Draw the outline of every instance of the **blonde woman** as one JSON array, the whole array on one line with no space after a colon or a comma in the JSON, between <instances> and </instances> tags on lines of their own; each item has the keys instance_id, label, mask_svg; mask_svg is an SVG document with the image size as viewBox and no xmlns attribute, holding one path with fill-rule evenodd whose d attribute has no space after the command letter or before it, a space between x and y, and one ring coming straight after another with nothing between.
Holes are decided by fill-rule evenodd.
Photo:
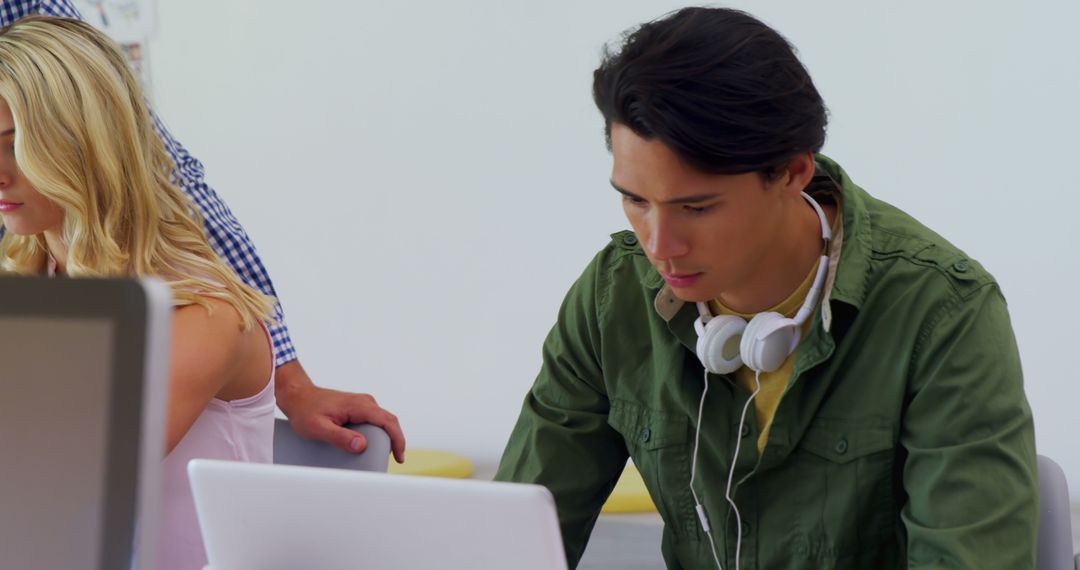
<instances>
[{"instance_id":1,"label":"blonde woman","mask_svg":"<svg viewBox=\"0 0 1080 570\"><path fill-rule=\"evenodd\" d=\"M175 304L166 445L161 569L199 569L206 563L185 471L187 460L197 457L266 462L272 461L274 360L267 325L274 301L243 283L212 251L185 195L169 181L172 164L157 135L139 89L117 47L100 32L77 20L31 17L0 30L0 215L7 232L0 241L0 270L24 274L50 274L73 277L156 276L171 285Z\"/></svg>"},{"instance_id":2,"label":"blonde woman","mask_svg":"<svg viewBox=\"0 0 1080 570\"><path fill-rule=\"evenodd\" d=\"M292 429L303 437L326 442L348 453L362 452L366 446L366 438L343 425L353 423L370 423L382 427L390 437L393 454L398 462L403 462L406 442L397 417L380 406L370 394L346 392L319 387L307 373L293 344L285 319L283 308L278 304L275 308L275 321L269 326L275 354L275 395L281 411L289 418ZM193 203L202 218L203 228L212 247L242 280L268 296L277 296L272 281L254 244L220 195L207 183L203 163L188 151L155 116L152 108L150 112L157 134L174 164L174 181ZM0 28L29 16L36 15L81 19L81 15L71 0L0 0ZM0 238L6 232L0 224Z\"/></svg>"}]
</instances>

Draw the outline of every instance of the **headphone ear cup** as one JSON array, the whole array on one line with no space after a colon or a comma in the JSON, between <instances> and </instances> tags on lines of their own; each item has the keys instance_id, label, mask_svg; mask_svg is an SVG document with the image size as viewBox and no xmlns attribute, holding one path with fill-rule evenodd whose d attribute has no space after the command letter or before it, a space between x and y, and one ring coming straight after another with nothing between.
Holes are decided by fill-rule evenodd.
<instances>
[{"instance_id":1,"label":"headphone ear cup","mask_svg":"<svg viewBox=\"0 0 1080 570\"><path fill-rule=\"evenodd\" d=\"M767 312L756 315L747 326L740 343L740 353L745 364L753 370L763 372L773 372L778 369L792 352L801 336L798 323L794 320L775 312Z\"/></svg>"},{"instance_id":2,"label":"headphone ear cup","mask_svg":"<svg viewBox=\"0 0 1080 570\"><path fill-rule=\"evenodd\" d=\"M748 323L744 319L731 315L722 315L711 319L702 326L696 324L699 334L696 346L697 355L708 372L715 374L727 374L733 372L742 366L743 362L740 353L740 342Z\"/></svg>"}]
</instances>

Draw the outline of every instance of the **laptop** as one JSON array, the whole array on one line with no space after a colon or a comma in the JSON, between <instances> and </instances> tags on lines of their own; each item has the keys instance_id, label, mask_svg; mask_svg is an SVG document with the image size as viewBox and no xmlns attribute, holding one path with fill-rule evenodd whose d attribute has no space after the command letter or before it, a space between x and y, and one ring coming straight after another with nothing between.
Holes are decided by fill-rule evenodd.
<instances>
[{"instance_id":1,"label":"laptop","mask_svg":"<svg viewBox=\"0 0 1080 570\"><path fill-rule=\"evenodd\" d=\"M157 503L163 447L172 294L163 283L156 281L0 277L0 552L0 568L74 568L98 570L153 568L157 533Z\"/></svg>"},{"instance_id":2,"label":"laptop","mask_svg":"<svg viewBox=\"0 0 1080 570\"><path fill-rule=\"evenodd\" d=\"M419 570L472 569L563 570L567 568L554 501L548 489L535 485L400 475L310 467L243 463L196 459L189 463L189 473L210 570L291 570L398 569Z\"/></svg>"}]
</instances>

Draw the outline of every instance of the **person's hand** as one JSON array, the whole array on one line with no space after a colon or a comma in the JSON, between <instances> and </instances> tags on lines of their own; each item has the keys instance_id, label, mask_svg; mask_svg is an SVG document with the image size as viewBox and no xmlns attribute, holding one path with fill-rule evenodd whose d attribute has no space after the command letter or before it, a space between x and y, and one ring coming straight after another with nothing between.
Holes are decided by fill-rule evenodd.
<instances>
[{"instance_id":1,"label":"person's hand","mask_svg":"<svg viewBox=\"0 0 1080 570\"><path fill-rule=\"evenodd\" d=\"M398 463L403 463L405 458L405 439L396 416L380 407L372 396L316 387L298 361L294 360L277 368L275 394L278 405L288 418L293 429L300 437L327 442L346 452L359 453L366 448L367 442L363 435L341 426L352 423L369 423L383 428L390 437L393 456Z\"/></svg>"}]
</instances>

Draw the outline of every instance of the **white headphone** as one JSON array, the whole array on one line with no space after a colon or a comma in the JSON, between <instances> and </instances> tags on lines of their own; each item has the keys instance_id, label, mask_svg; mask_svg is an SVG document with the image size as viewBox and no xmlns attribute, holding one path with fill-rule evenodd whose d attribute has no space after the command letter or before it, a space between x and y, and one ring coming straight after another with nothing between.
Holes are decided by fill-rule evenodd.
<instances>
[{"instance_id":1,"label":"white headphone","mask_svg":"<svg viewBox=\"0 0 1080 570\"><path fill-rule=\"evenodd\" d=\"M705 302L697 302L700 316L693 324L698 335L696 353L707 371L714 374L729 374L744 365L755 371L770 372L776 371L795 349L801 337L803 325L816 305L827 273L828 257L827 253L821 255L815 280L802 305L794 318L788 318L776 312L757 313L748 323L738 316L730 315L713 316ZM831 238L831 230L824 212L814 199L804 192L803 196L815 210L819 218L826 252Z\"/></svg>"}]
</instances>

